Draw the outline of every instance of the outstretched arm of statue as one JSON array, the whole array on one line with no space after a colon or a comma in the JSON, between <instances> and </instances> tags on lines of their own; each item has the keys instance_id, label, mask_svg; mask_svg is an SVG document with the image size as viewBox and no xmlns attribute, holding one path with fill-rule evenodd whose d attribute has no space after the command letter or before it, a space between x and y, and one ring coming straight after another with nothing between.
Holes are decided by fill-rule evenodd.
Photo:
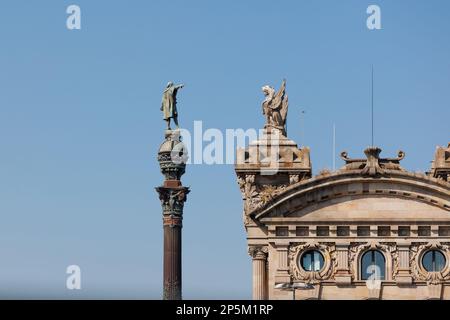
<instances>
[{"instance_id":1,"label":"outstretched arm of statue","mask_svg":"<svg viewBox=\"0 0 450 320\"><path fill-rule=\"evenodd\" d=\"M184 87L184 84L180 84L176 86L176 89L180 89Z\"/></svg>"}]
</instances>

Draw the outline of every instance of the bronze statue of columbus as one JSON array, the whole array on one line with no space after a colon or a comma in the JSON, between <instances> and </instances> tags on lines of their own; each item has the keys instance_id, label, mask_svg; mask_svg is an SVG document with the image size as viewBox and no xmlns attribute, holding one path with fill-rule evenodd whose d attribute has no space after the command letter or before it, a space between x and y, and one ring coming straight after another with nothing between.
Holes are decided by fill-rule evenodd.
<instances>
[{"instance_id":1,"label":"bronze statue of columbus","mask_svg":"<svg viewBox=\"0 0 450 320\"><path fill-rule=\"evenodd\" d=\"M168 83L163 93L161 109L163 112L163 118L167 123L167 129L171 131L170 124L170 119L172 119L176 126L176 128L179 128L178 121L178 114L176 106L177 101L176 100L177 91L185 86L182 84L176 85L172 82L168 82Z\"/></svg>"}]
</instances>

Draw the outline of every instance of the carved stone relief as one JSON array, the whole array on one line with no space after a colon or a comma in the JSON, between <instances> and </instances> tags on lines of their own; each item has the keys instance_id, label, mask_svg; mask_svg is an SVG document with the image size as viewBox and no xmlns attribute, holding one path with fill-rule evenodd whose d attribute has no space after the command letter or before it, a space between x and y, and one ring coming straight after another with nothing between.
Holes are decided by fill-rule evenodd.
<instances>
[{"instance_id":1,"label":"carved stone relief","mask_svg":"<svg viewBox=\"0 0 450 320\"><path fill-rule=\"evenodd\" d=\"M272 201L275 197L286 189L287 185L274 185L266 184L260 185L255 183L255 174L248 174L246 175L239 175L237 179L240 189L244 203L244 208L243 215L244 225L247 226L250 221L248 215L252 211Z\"/></svg>"},{"instance_id":2,"label":"carved stone relief","mask_svg":"<svg viewBox=\"0 0 450 320\"><path fill-rule=\"evenodd\" d=\"M434 242L428 243L416 243L411 246L410 264L413 276L416 281L425 281L429 285L436 285L450 279L450 265L448 255L450 246L446 243ZM441 251L444 255L446 259L446 263L443 270L435 272L429 272L423 267L422 262L423 255L430 250L437 250Z\"/></svg>"},{"instance_id":3,"label":"carved stone relief","mask_svg":"<svg viewBox=\"0 0 450 320\"><path fill-rule=\"evenodd\" d=\"M395 243L364 242L364 243L358 242L360 243L353 243L349 248L349 257L350 271L353 281L356 281L360 279L360 259L365 252L369 250L378 250L382 252L385 256L386 268L386 280L395 279L399 269L399 263L397 247Z\"/></svg>"},{"instance_id":4,"label":"carved stone relief","mask_svg":"<svg viewBox=\"0 0 450 320\"><path fill-rule=\"evenodd\" d=\"M257 259L266 260L267 258L268 252L268 248L265 246L250 246L248 249L248 253L253 259Z\"/></svg>"},{"instance_id":5,"label":"carved stone relief","mask_svg":"<svg viewBox=\"0 0 450 320\"><path fill-rule=\"evenodd\" d=\"M291 246L289 250L289 257L288 255L290 273L293 281L298 280L304 281L305 283L312 284L316 284L324 280L329 280L333 278L337 270L337 263L335 245L330 243L321 243L313 242L311 243L304 243ZM299 264L300 258L306 251L315 250L320 251L324 258L324 267L319 271L305 271Z\"/></svg>"},{"instance_id":6,"label":"carved stone relief","mask_svg":"<svg viewBox=\"0 0 450 320\"><path fill-rule=\"evenodd\" d=\"M159 198L162 206L164 215L182 215L184 204L186 200L187 194L189 193L189 189L185 187L175 188L157 187L156 189L159 194Z\"/></svg>"}]
</instances>

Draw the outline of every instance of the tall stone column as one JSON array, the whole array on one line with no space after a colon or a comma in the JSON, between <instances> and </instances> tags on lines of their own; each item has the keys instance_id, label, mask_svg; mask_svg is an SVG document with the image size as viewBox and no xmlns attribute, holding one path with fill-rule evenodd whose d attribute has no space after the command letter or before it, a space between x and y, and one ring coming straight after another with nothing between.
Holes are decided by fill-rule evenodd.
<instances>
[{"instance_id":1,"label":"tall stone column","mask_svg":"<svg viewBox=\"0 0 450 320\"><path fill-rule=\"evenodd\" d=\"M267 272L266 268L267 262L267 251L268 253L267 247L261 247L258 246L249 248L249 253L253 260L252 262L253 266L253 300L264 300L268 299L267 292Z\"/></svg>"},{"instance_id":2,"label":"tall stone column","mask_svg":"<svg viewBox=\"0 0 450 320\"><path fill-rule=\"evenodd\" d=\"M180 178L184 174L186 165L187 155L183 144L180 140L180 134L179 130L166 130L165 135L165 140L161 145L158 154L158 161L162 172L165 178L162 186L156 188L162 205L164 238L163 279L163 300L182 300L182 224L184 203L189 192L189 188L183 187Z\"/></svg>"}]
</instances>

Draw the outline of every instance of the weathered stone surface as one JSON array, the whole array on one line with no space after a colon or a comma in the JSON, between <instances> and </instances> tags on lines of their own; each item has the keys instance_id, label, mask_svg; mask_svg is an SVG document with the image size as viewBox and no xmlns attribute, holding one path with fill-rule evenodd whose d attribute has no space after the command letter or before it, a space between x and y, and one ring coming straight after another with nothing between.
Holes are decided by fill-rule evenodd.
<instances>
[{"instance_id":1,"label":"weathered stone surface","mask_svg":"<svg viewBox=\"0 0 450 320\"><path fill-rule=\"evenodd\" d=\"M264 130L264 133L260 139L251 143L247 149L239 149L237 153L236 171L238 182L244 202L244 210L243 217L245 227L252 222L249 213L273 202L275 198L291 185L293 185L311 177L311 165L309 152L309 148L299 148L295 142L278 133L278 131Z\"/></svg>"},{"instance_id":2,"label":"weathered stone surface","mask_svg":"<svg viewBox=\"0 0 450 320\"><path fill-rule=\"evenodd\" d=\"M399 165L405 154L400 151L397 158L379 158L380 149L375 147L365 149L367 159L350 159L345 152L342 156L347 163L339 170L312 177L309 159L309 149L297 147L284 136L280 136L280 148L286 147L290 154L298 154L301 161L295 162L293 157L278 157L280 163L267 165L261 161L259 150L265 138L254 142L245 150L241 152L236 165L236 171L244 202L244 218L249 248L267 248L266 262L267 277L262 277L263 263L254 261L254 291L256 299L292 299L293 292L274 288L280 283L306 283L312 285L312 289L296 290L296 299L450 299L450 184L443 176L446 166L445 150L438 149L431 174L408 172ZM377 287L371 287L361 276L361 258L369 250L379 251L385 259L385 277ZM311 250L318 250L322 255L324 260L322 269L314 272L304 270L299 264L302 255ZM424 267L422 261L424 254L430 250L437 250L445 256L445 266L438 272L428 272ZM272 175L261 174L278 166L281 170Z\"/></svg>"},{"instance_id":3,"label":"weathered stone surface","mask_svg":"<svg viewBox=\"0 0 450 320\"><path fill-rule=\"evenodd\" d=\"M450 181L450 142L446 148L442 147L437 147L436 150L434 160L432 161L432 165L431 170L429 174L434 177L447 181Z\"/></svg>"}]
</instances>

